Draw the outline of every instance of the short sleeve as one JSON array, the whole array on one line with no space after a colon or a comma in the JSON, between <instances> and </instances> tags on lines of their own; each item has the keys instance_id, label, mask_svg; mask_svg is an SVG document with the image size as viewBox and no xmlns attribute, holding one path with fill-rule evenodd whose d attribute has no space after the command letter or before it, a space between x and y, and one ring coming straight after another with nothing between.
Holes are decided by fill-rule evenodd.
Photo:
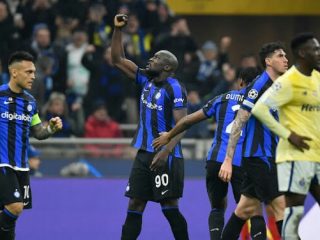
<instances>
[{"instance_id":1,"label":"short sleeve","mask_svg":"<svg viewBox=\"0 0 320 240\"><path fill-rule=\"evenodd\" d=\"M253 82L246 88L246 92L244 96L244 99L241 105L241 108L248 111L249 112L251 112L255 104L265 91L272 85L272 81L269 77L265 71L257 80Z\"/></svg>"},{"instance_id":2,"label":"short sleeve","mask_svg":"<svg viewBox=\"0 0 320 240\"><path fill-rule=\"evenodd\" d=\"M270 108L277 109L281 106L286 104L287 103L291 100L293 95L292 92L292 86L290 81L286 78L281 78L276 80L273 84L261 97L260 101L266 105Z\"/></svg>"},{"instance_id":3,"label":"short sleeve","mask_svg":"<svg viewBox=\"0 0 320 240\"><path fill-rule=\"evenodd\" d=\"M173 93L172 91L173 97L172 95L173 103L173 109L182 108L186 108L187 106L187 93L185 88L178 83L174 84L172 86Z\"/></svg>"},{"instance_id":4,"label":"short sleeve","mask_svg":"<svg viewBox=\"0 0 320 240\"><path fill-rule=\"evenodd\" d=\"M136 84L141 85L139 86L144 86L148 81L148 79L145 75L141 74L141 70L139 68L136 73L136 81L135 79Z\"/></svg>"},{"instance_id":5,"label":"short sleeve","mask_svg":"<svg viewBox=\"0 0 320 240\"><path fill-rule=\"evenodd\" d=\"M204 105L202 109L205 115L209 118L213 117L214 115L215 117L217 106L218 105L220 101L218 100L222 97L219 96L215 98L210 100Z\"/></svg>"}]
</instances>

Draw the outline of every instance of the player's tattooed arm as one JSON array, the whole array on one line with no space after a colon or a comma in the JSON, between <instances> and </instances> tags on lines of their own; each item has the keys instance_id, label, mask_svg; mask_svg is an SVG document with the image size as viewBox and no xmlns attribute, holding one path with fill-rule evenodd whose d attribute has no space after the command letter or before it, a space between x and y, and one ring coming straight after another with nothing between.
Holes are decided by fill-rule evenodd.
<instances>
[{"instance_id":1,"label":"player's tattooed arm","mask_svg":"<svg viewBox=\"0 0 320 240\"><path fill-rule=\"evenodd\" d=\"M228 158L233 159L233 157L239 138L241 134L242 129L250 117L251 115L251 113L246 110L242 109L239 109L233 124L228 142L227 153L226 153Z\"/></svg>"},{"instance_id":2,"label":"player's tattooed arm","mask_svg":"<svg viewBox=\"0 0 320 240\"><path fill-rule=\"evenodd\" d=\"M49 138L52 135L56 132L61 130L63 126L62 120L58 117L55 117L50 119L48 124L49 125L45 126L41 123L38 124L33 126L32 127L31 129L33 134L36 139L41 140Z\"/></svg>"},{"instance_id":3,"label":"player's tattooed arm","mask_svg":"<svg viewBox=\"0 0 320 240\"><path fill-rule=\"evenodd\" d=\"M243 127L250 117L251 113L245 110L241 109L239 109L239 110L233 124L230 135L228 143L227 151L225 159L220 168L219 174L219 178L224 181L228 183L231 179L232 175L232 162L236 147Z\"/></svg>"},{"instance_id":4,"label":"player's tattooed arm","mask_svg":"<svg viewBox=\"0 0 320 240\"><path fill-rule=\"evenodd\" d=\"M32 131L33 135L36 139L41 140L49 138L52 134L52 132L49 132L48 127L44 126L41 122L40 124L38 124L32 127Z\"/></svg>"}]
</instances>

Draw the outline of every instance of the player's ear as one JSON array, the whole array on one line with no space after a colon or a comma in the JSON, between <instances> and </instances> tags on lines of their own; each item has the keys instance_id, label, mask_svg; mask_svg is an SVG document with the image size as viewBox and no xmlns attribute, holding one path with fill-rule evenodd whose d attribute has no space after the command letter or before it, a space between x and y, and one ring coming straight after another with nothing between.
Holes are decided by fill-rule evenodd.
<instances>
[{"instance_id":1,"label":"player's ear","mask_svg":"<svg viewBox=\"0 0 320 240\"><path fill-rule=\"evenodd\" d=\"M266 66L270 66L271 64L271 58L267 57L266 59L265 57L265 62Z\"/></svg>"},{"instance_id":2,"label":"player's ear","mask_svg":"<svg viewBox=\"0 0 320 240\"><path fill-rule=\"evenodd\" d=\"M17 69L13 67L9 67L9 70L10 74L13 78L16 77L17 73Z\"/></svg>"},{"instance_id":3,"label":"player's ear","mask_svg":"<svg viewBox=\"0 0 320 240\"><path fill-rule=\"evenodd\" d=\"M304 58L305 58L305 53L304 49L299 49L298 52L297 52L299 57Z\"/></svg>"},{"instance_id":4,"label":"player's ear","mask_svg":"<svg viewBox=\"0 0 320 240\"><path fill-rule=\"evenodd\" d=\"M168 65L165 65L164 68L165 71L170 72L172 69L172 67Z\"/></svg>"}]
</instances>

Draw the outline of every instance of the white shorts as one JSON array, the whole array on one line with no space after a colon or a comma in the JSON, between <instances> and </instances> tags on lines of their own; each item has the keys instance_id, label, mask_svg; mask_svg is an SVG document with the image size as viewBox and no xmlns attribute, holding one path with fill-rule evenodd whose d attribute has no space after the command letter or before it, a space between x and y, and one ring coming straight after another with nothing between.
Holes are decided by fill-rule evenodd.
<instances>
[{"instance_id":1,"label":"white shorts","mask_svg":"<svg viewBox=\"0 0 320 240\"><path fill-rule=\"evenodd\" d=\"M286 162L277 163L278 183L279 191L284 192L290 192L305 195L308 193L312 179L318 184L320 184L320 162L302 161L288 161Z\"/></svg>"}]
</instances>

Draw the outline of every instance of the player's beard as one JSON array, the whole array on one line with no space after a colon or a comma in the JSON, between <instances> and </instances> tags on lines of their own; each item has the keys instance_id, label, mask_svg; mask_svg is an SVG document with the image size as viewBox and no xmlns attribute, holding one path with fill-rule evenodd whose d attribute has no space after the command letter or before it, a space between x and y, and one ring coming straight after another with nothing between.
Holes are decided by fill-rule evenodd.
<instances>
[{"instance_id":1,"label":"player's beard","mask_svg":"<svg viewBox=\"0 0 320 240\"><path fill-rule=\"evenodd\" d=\"M160 72L158 71L147 69L143 69L148 78L152 79L158 77L160 74Z\"/></svg>"}]
</instances>

